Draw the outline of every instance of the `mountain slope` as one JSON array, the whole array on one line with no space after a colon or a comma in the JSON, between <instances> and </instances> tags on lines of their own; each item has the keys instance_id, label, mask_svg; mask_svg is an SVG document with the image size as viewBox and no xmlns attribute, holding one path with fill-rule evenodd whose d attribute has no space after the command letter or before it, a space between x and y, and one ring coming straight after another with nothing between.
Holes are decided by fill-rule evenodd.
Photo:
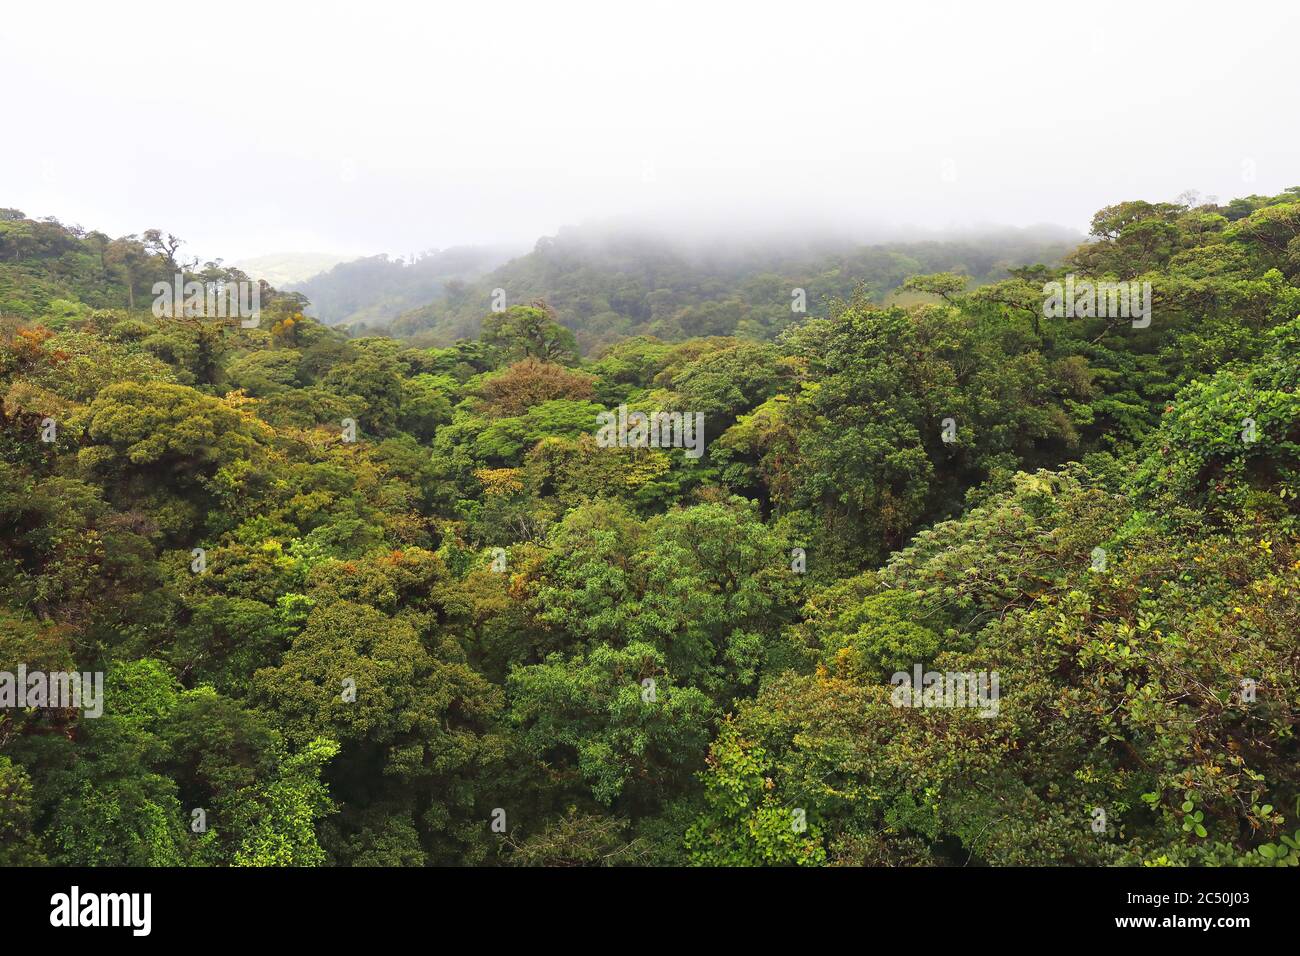
<instances>
[{"instance_id":1,"label":"mountain slope","mask_svg":"<svg viewBox=\"0 0 1300 956\"><path fill-rule=\"evenodd\" d=\"M475 282L449 284L438 298L395 319L385 331L422 343L447 344L456 338L473 337L494 303L494 290L502 289L506 306L543 299L562 323L574 331L584 352L592 352L630 335L648 334L673 341L700 335L738 335L767 339L801 316L792 306L796 289L803 289L807 313L823 312L832 298L847 298L862 284L879 297L898 287L909 274L959 270L982 282L1005 277L1008 266L1056 262L1080 239L1057 230L1006 230L955 239L858 245L841 240L787 238L781 241L749 242L734 238L712 243L682 239L644 230L576 228L539 240L532 252L511 261Z\"/></svg>"}]
</instances>

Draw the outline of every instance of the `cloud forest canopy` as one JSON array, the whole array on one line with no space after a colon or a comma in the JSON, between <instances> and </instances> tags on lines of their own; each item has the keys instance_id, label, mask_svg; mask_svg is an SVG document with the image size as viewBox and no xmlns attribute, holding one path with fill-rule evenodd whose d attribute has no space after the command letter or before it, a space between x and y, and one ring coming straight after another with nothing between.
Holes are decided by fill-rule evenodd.
<instances>
[{"instance_id":1,"label":"cloud forest canopy","mask_svg":"<svg viewBox=\"0 0 1300 956\"><path fill-rule=\"evenodd\" d=\"M1089 241L1072 249L976 259L963 250L865 250L755 272L660 261L634 246L600 269L556 241L395 321L391 336L350 334L305 316L308 297L263 285L258 325L152 314L150 288L178 273L206 283L246 281L238 270L179 259L179 240L159 230L120 239L0 210L0 864L118 865L1181 864L1296 865L1300 823L1300 653L1300 189L1213 205L1125 201L1097 212ZM1153 321L1043 315L1043 287L1068 275L1150 284ZM598 440L597 417L621 406L625 415L703 414L706 453ZM103 712L8 703L17 671L104 674ZM999 676L995 711L900 694L899 672ZM808 315L790 312L795 286L810 291ZM491 288L507 289L507 308L489 312Z\"/></svg>"}]
</instances>

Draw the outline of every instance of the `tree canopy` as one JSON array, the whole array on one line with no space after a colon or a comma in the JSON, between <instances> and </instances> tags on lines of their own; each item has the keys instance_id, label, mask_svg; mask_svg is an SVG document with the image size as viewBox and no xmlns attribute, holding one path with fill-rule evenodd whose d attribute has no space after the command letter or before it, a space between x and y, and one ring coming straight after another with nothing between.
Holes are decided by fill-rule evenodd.
<instances>
[{"instance_id":1,"label":"tree canopy","mask_svg":"<svg viewBox=\"0 0 1300 956\"><path fill-rule=\"evenodd\" d=\"M102 673L103 715L71 707L0 707L0 862L99 865L1188 865L1295 865L1300 773L1295 731L1300 693L1300 189L1218 203L1122 201L1099 211L1083 245L825 249L812 256L711 264L635 243L611 249L568 233L505 265L447 259L406 294L436 297L385 326L335 328L315 319L304 296L265 287L261 323L154 316L147 303L154 280L241 281L240 272L184 259L182 242L161 229L122 239L0 211L0 671ZM1069 278L1150 284L1151 322L1107 315L1055 316L1043 308L1048 284ZM900 694L899 674L995 675L982 709ZM664 442L627 440L639 419ZM702 456L684 453L698 415ZM808 314L791 310L794 289L808 292Z\"/></svg>"}]
</instances>

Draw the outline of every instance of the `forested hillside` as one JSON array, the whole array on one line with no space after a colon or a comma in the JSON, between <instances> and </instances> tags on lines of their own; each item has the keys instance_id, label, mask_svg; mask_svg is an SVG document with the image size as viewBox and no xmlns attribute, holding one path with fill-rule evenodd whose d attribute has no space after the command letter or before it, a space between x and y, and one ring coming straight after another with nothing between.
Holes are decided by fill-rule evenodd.
<instances>
[{"instance_id":1,"label":"forested hillside","mask_svg":"<svg viewBox=\"0 0 1300 956\"><path fill-rule=\"evenodd\" d=\"M285 285L286 290L300 293L311 302L311 315L328 325L367 326L382 327L403 313L423 306L432 300L445 298L512 257L512 251L505 247L462 247L408 255L406 260L377 255L340 263L303 281Z\"/></svg>"},{"instance_id":2,"label":"forested hillside","mask_svg":"<svg viewBox=\"0 0 1300 956\"><path fill-rule=\"evenodd\" d=\"M598 270L560 238L394 323L391 337L353 337L304 316L305 298L264 287L259 324L153 315L151 288L174 274L237 281L220 263L184 263L166 233L120 239L0 212L0 671L104 672L103 713L11 705L0 710L0 863L183 865L875 865L1148 864L1296 865L1300 832L1300 192L1299 188L1218 205L1128 201L1097 212L1089 241L1056 257L1008 247L864 249L824 261L696 271L628 247ZM1151 284L1150 319L1045 316L1045 285L1072 276ZM916 669L997 675L993 708L900 705L894 675ZM609 412L702 415L703 450L608 440ZM906 306L881 301L893 287L917 293ZM808 315L791 312L793 288L808 291ZM491 288L505 289L506 311L489 311Z\"/></svg>"},{"instance_id":3,"label":"forested hillside","mask_svg":"<svg viewBox=\"0 0 1300 956\"><path fill-rule=\"evenodd\" d=\"M102 232L64 225L54 218L35 220L12 208L0 208L0 317L53 321L88 317L95 308L120 308L149 310L153 298L151 290L155 281L171 282L176 272L183 268L188 276L206 282L245 280L249 277L237 269L226 267L218 260L201 263L178 255L182 240L159 229L147 229L143 234L111 239Z\"/></svg>"},{"instance_id":4,"label":"forested hillside","mask_svg":"<svg viewBox=\"0 0 1300 956\"><path fill-rule=\"evenodd\" d=\"M1057 262L1078 240L1059 228L990 231L965 237L865 245L825 238L755 236L746 241L729 234L711 242L701 237L681 238L645 227L611 224L561 230L558 235L539 240L534 250L507 263L477 281L450 281L428 303L404 313L384 328L373 322L371 329L411 340L413 344L445 346L460 337L475 337L496 289L505 293L508 305L544 300L559 323L574 331L583 354L599 351L627 337L644 334L671 341L706 335L732 335L754 339L771 339L802 314L791 310L791 290L801 289L808 313L824 313L833 299L859 294L880 302L912 274L958 270L980 283L1007 278L1011 268L1041 262ZM310 297L311 288L296 287Z\"/></svg>"},{"instance_id":5,"label":"forested hillside","mask_svg":"<svg viewBox=\"0 0 1300 956\"><path fill-rule=\"evenodd\" d=\"M1001 281L1017 266L1061 259L1080 238L1059 229L991 230L955 238L859 245L839 239L750 238L684 239L642 226L608 224L567 229L543 239L527 255L509 256L505 247L460 247L402 261L382 255L343 263L307 281L286 287L311 301L311 315L330 325L347 325L358 334L389 334L420 346L445 346L459 338L475 338L498 289L516 304L543 300L554 312L556 322L574 331L584 355L638 333L675 341L696 336L774 337L802 313L790 311L790 290L802 288L806 311L824 311L833 298L865 293L879 302L915 273L961 271L977 282Z\"/></svg>"}]
</instances>

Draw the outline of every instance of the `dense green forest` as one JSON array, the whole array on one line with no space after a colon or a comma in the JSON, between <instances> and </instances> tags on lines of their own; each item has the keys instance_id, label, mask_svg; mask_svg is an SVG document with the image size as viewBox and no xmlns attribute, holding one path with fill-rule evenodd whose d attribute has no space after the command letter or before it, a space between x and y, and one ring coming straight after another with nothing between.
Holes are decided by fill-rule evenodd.
<instances>
[{"instance_id":1,"label":"dense green forest","mask_svg":"<svg viewBox=\"0 0 1300 956\"><path fill-rule=\"evenodd\" d=\"M260 324L153 315L151 287L180 271L209 283L245 278L218 262L183 262L177 239L159 231L118 239L0 210L0 671L104 672L103 713L12 705L0 711L0 863L122 865L1297 865L1300 801L1300 188L1218 204L1126 201L1097 212L1088 242L1036 261L1022 249L883 248L763 267L665 263L629 247L617 269L575 267L563 237L396 320L389 335L356 336L305 317L306 296L262 287ZM1071 276L1151 284L1151 319L1044 316L1044 284ZM892 675L917 669L998 675L997 709L900 705ZM597 422L619 410L703 415L704 453L602 440ZM791 312L793 288L807 290L808 314ZM491 288L506 289L505 311L489 311Z\"/></svg>"}]
</instances>

